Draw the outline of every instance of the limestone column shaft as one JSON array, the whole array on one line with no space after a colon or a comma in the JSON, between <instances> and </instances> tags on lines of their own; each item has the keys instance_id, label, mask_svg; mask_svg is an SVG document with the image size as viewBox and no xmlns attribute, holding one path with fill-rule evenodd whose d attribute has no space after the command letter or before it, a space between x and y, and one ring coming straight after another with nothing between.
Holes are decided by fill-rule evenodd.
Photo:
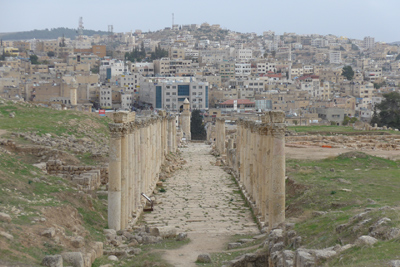
<instances>
[{"instance_id":1,"label":"limestone column shaft","mask_svg":"<svg viewBox=\"0 0 400 267\"><path fill-rule=\"evenodd\" d=\"M140 191L141 193L145 193L145 178L146 180L145 171L145 163L144 163L146 159L145 154L145 137L146 139L145 132L145 126L143 122L140 129L140 160L140 174L141 178L140 183ZM144 202L143 198L139 198L141 199L141 203L143 204Z\"/></svg>"},{"instance_id":2,"label":"limestone column shaft","mask_svg":"<svg viewBox=\"0 0 400 267\"><path fill-rule=\"evenodd\" d=\"M140 160L141 156L141 152L140 147L141 149L140 136L140 128L136 128L135 133L135 142L134 147L135 145L135 189L134 187L135 195L135 201L136 207L135 205L135 210L138 210L141 205L141 201L140 203L141 198L140 193L141 195L141 164ZM136 126L141 126L137 124L136 124Z\"/></svg>"},{"instance_id":3,"label":"limestone column shaft","mask_svg":"<svg viewBox=\"0 0 400 267\"><path fill-rule=\"evenodd\" d=\"M121 230L121 133L118 128L117 124L113 124L115 125L110 125L111 134L110 143L110 152L109 173L108 196L108 225L110 229Z\"/></svg>"},{"instance_id":4,"label":"limestone column shaft","mask_svg":"<svg viewBox=\"0 0 400 267\"><path fill-rule=\"evenodd\" d=\"M270 190L269 213L269 225L270 229L285 221L285 152L285 126L282 122L282 124L275 124L272 129L272 153L273 157L271 158L272 172L270 184Z\"/></svg>"},{"instance_id":5,"label":"limestone column shaft","mask_svg":"<svg viewBox=\"0 0 400 267\"><path fill-rule=\"evenodd\" d=\"M244 175L245 165L244 167L245 161L245 139L244 130L245 132L244 126L242 120L239 125L240 131L240 137L239 135L240 143L239 141L240 153L239 155L240 159L240 164L239 171L240 175L239 175L241 183L243 183L244 179Z\"/></svg>"},{"instance_id":6,"label":"limestone column shaft","mask_svg":"<svg viewBox=\"0 0 400 267\"><path fill-rule=\"evenodd\" d=\"M127 213L127 209L128 187L128 139L126 126L125 125L123 134L121 138L121 229L125 229L127 222L128 218Z\"/></svg>"},{"instance_id":7,"label":"limestone column shaft","mask_svg":"<svg viewBox=\"0 0 400 267\"><path fill-rule=\"evenodd\" d=\"M132 215L132 214L135 210L134 188L135 178L135 163L134 156L135 158L134 135L134 122L131 123L129 138L129 167L130 165L129 172L129 178L130 176L129 183L129 203L128 218L131 219Z\"/></svg>"},{"instance_id":8,"label":"limestone column shaft","mask_svg":"<svg viewBox=\"0 0 400 267\"><path fill-rule=\"evenodd\" d=\"M262 167L262 186L261 184L262 190L261 209L262 215L261 213L264 223L268 222L268 218L269 198L269 188L271 164L270 136L268 134L268 129L265 125L264 127L262 137L262 148L263 146L262 153L262 159L261 163Z\"/></svg>"},{"instance_id":9,"label":"limestone column shaft","mask_svg":"<svg viewBox=\"0 0 400 267\"><path fill-rule=\"evenodd\" d=\"M251 197L250 180L250 167L251 161L250 156L251 158L251 130L250 132L249 124L247 124L246 127L246 164L245 162L246 166L245 172L246 170L245 177L245 187L247 192Z\"/></svg>"}]
</instances>

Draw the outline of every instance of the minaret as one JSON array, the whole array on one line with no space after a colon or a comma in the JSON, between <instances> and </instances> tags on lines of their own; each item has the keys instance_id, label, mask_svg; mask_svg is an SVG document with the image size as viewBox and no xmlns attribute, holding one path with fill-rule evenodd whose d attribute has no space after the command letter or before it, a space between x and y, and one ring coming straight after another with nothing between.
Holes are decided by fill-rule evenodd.
<instances>
[{"instance_id":1,"label":"minaret","mask_svg":"<svg viewBox=\"0 0 400 267\"><path fill-rule=\"evenodd\" d=\"M183 111L181 114L181 120L182 132L186 140L191 140L191 133L190 128L191 120L190 103L187 98L186 98L183 103Z\"/></svg>"}]
</instances>

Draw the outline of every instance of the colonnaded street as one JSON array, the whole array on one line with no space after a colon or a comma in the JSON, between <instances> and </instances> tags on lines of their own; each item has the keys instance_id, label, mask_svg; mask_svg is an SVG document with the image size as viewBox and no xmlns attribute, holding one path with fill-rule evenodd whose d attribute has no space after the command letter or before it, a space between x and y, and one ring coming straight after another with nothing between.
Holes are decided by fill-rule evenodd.
<instances>
[{"instance_id":1,"label":"colonnaded street","mask_svg":"<svg viewBox=\"0 0 400 267\"><path fill-rule=\"evenodd\" d=\"M202 143L189 143L187 148L181 148L182 156L187 162L182 169L175 172L173 176L164 182L166 192L157 194L157 203L154 207L154 211L144 214L144 221L150 226L175 226L179 232L187 232L191 242L179 249L165 251L164 258L175 266L194 266L198 254L226 250L226 243L232 235L239 234L247 234L254 235L259 233L259 229L253 219L250 210L241 196L239 188L234 179L219 166L215 166L216 158L210 154L211 147Z\"/></svg>"}]
</instances>

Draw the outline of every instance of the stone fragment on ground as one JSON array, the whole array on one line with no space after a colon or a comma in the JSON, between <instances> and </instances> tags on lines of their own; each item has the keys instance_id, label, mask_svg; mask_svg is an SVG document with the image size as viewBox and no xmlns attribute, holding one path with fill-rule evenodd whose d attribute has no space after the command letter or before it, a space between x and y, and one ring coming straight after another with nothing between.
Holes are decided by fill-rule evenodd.
<instances>
[{"instance_id":1,"label":"stone fragment on ground","mask_svg":"<svg viewBox=\"0 0 400 267\"><path fill-rule=\"evenodd\" d=\"M379 241L375 238L370 236L361 236L355 241L355 245L364 246L370 246L374 244Z\"/></svg>"},{"instance_id":2,"label":"stone fragment on ground","mask_svg":"<svg viewBox=\"0 0 400 267\"><path fill-rule=\"evenodd\" d=\"M210 254L206 253L204 254L202 254L198 255L197 260L198 263L211 263L211 258Z\"/></svg>"},{"instance_id":3,"label":"stone fragment on ground","mask_svg":"<svg viewBox=\"0 0 400 267\"><path fill-rule=\"evenodd\" d=\"M6 214L7 213L0 212L0 220L1 222L5 222L10 223L12 219L10 215Z\"/></svg>"},{"instance_id":4,"label":"stone fragment on ground","mask_svg":"<svg viewBox=\"0 0 400 267\"><path fill-rule=\"evenodd\" d=\"M63 259L61 255L49 255L44 257L41 264L44 266L51 267L63 267Z\"/></svg>"}]
</instances>

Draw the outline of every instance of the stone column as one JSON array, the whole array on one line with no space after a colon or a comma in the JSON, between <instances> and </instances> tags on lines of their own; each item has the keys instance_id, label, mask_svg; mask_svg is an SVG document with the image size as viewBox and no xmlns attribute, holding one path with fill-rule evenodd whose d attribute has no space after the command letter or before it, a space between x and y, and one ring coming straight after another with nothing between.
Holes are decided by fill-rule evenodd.
<instances>
[{"instance_id":1,"label":"stone column","mask_svg":"<svg viewBox=\"0 0 400 267\"><path fill-rule=\"evenodd\" d=\"M251 122L247 121L245 123L245 135L246 140L245 155L245 163L244 183L247 194L251 193L249 191L250 184L249 180L250 176L250 162L251 162L249 158L250 158L250 143L251 145L250 138L250 126L249 128L250 123Z\"/></svg>"},{"instance_id":2,"label":"stone column","mask_svg":"<svg viewBox=\"0 0 400 267\"><path fill-rule=\"evenodd\" d=\"M141 123L140 134L140 167L141 165L140 172L141 178L140 189L140 193L145 193L146 173L145 163L146 159L146 153L145 149L146 141L146 131L145 126L146 128L146 123L143 119ZM143 198L141 198L141 201L143 207L144 202Z\"/></svg>"},{"instance_id":3,"label":"stone column","mask_svg":"<svg viewBox=\"0 0 400 267\"><path fill-rule=\"evenodd\" d=\"M176 121L176 117L174 115L172 121L173 137L173 153L176 153L178 148L177 133ZM190 128L190 123L189 125L189 130Z\"/></svg>"},{"instance_id":4,"label":"stone column","mask_svg":"<svg viewBox=\"0 0 400 267\"><path fill-rule=\"evenodd\" d=\"M172 145L172 128L171 117L167 117L167 122L166 120L167 126L167 147L168 145L167 154L168 154L173 151L172 147L173 143Z\"/></svg>"},{"instance_id":5,"label":"stone column","mask_svg":"<svg viewBox=\"0 0 400 267\"><path fill-rule=\"evenodd\" d=\"M264 223L268 222L269 195L269 186L271 170L271 157L270 140L271 140L269 127L264 122L260 128L260 132L262 141L261 146L262 144L261 159L260 164L262 169L261 170L261 185L260 183L261 191L261 207L260 207L262 219L263 219Z\"/></svg>"},{"instance_id":6,"label":"stone column","mask_svg":"<svg viewBox=\"0 0 400 267\"><path fill-rule=\"evenodd\" d=\"M220 125L221 129L220 128L221 132L221 138L220 136L221 144L221 155L225 155L226 153L225 140L226 136L225 131L225 119L221 118L220 121L221 119L221 127Z\"/></svg>"},{"instance_id":7,"label":"stone column","mask_svg":"<svg viewBox=\"0 0 400 267\"><path fill-rule=\"evenodd\" d=\"M127 209L128 187L128 177L127 179L128 173L128 130L126 126L126 124L123 129L123 133L121 139L121 229L125 229L126 227L126 223L128 219L127 216Z\"/></svg>"},{"instance_id":8,"label":"stone column","mask_svg":"<svg viewBox=\"0 0 400 267\"><path fill-rule=\"evenodd\" d=\"M240 164L239 168L239 172L240 182L243 183L244 179L244 175L245 165L244 167L245 161L245 139L244 134L245 130L244 127L244 123L242 119L240 119L239 122L240 133L239 138L240 140L238 144L239 150Z\"/></svg>"},{"instance_id":9,"label":"stone column","mask_svg":"<svg viewBox=\"0 0 400 267\"><path fill-rule=\"evenodd\" d=\"M221 153L220 148L220 130L219 132L220 126L220 122L218 118L217 117L215 124L215 147L218 152Z\"/></svg>"},{"instance_id":10,"label":"stone column","mask_svg":"<svg viewBox=\"0 0 400 267\"><path fill-rule=\"evenodd\" d=\"M139 214L141 212L138 210L141 206L141 178L142 180L141 171L141 144L140 140L141 140L140 136L141 130L141 126L140 122L136 122L135 125L135 155L135 189L134 187L135 195L135 211L138 211Z\"/></svg>"},{"instance_id":11,"label":"stone column","mask_svg":"<svg viewBox=\"0 0 400 267\"><path fill-rule=\"evenodd\" d=\"M285 118L285 114L282 112L270 112L271 116L272 126L272 138L271 179L270 184L269 217L269 228L272 229L281 223L285 221L285 126L284 122Z\"/></svg>"},{"instance_id":12,"label":"stone column","mask_svg":"<svg viewBox=\"0 0 400 267\"><path fill-rule=\"evenodd\" d=\"M109 128L111 132L110 145L110 152L109 173L108 196L108 226L110 229L121 230L121 148L122 124L118 123L114 124L110 124Z\"/></svg>"},{"instance_id":13,"label":"stone column","mask_svg":"<svg viewBox=\"0 0 400 267\"><path fill-rule=\"evenodd\" d=\"M135 210L135 200L134 196L135 192L134 191L135 187L134 182L135 184L135 159L134 161L135 153L135 142L134 140L135 124L136 123L132 122L130 123L129 146L129 197L128 218L128 219L132 219L132 214Z\"/></svg>"}]
</instances>

